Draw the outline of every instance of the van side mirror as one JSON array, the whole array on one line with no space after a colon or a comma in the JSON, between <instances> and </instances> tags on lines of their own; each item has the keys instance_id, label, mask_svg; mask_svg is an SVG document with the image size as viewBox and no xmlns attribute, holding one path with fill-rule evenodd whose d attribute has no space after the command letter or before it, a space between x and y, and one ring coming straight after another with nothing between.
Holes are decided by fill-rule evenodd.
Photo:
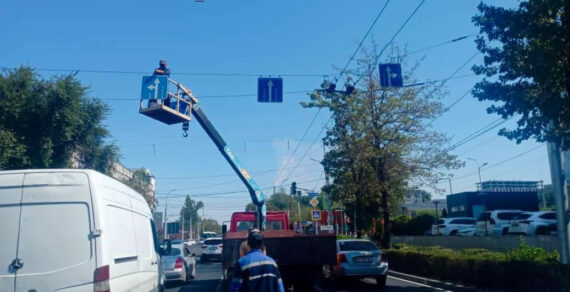
<instances>
[{"instance_id":1,"label":"van side mirror","mask_svg":"<svg viewBox=\"0 0 570 292\"><path fill-rule=\"evenodd\" d=\"M222 234L228 233L227 232L227 225L225 224L223 225L222 226Z\"/></svg>"}]
</instances>

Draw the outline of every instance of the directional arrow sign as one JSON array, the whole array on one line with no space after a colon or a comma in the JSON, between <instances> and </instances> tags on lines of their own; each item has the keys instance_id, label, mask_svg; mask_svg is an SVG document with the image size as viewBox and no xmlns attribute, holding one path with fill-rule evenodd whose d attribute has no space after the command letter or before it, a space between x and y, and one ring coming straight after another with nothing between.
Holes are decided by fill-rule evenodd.
<instances>
[{"instance_id":1,"label":"directional arrow sign","mask_svg":"<svg viewBox=\"0 0 570 292\"><path fill-rule=\"evenodd\" d=\"M142 78L142 82L141 99L164 99L167 97L168 83L168 76L145 76Z\"/></svg>"},{"instance_id":2,"label":"directional arrow sign","mask_svg":"<svg viewBox=\"0 0 570 292\"><path fill-rule=\"evenodd\" d=\"M380 78L380 83L382 87L403 87L403 77L401 71L401 64L379 64Z\"/></svg>"},{"instance_id":3,"label":"directional arrow sign","mask_svg":"<svg viewBox=\"0 0 570 292\"><path fill-rule=\"evenodd\" d=\"M283 78L258 78L258 102L269 102L273 103L278 102L283 102Z\"/></svg>"}]
</instances>

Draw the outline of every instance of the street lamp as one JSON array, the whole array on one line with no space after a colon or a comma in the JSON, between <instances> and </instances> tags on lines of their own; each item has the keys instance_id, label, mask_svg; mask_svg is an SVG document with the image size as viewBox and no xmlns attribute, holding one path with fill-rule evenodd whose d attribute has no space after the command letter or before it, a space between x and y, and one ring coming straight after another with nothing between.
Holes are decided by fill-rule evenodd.
<instances>
[{"instance_id":1,"label":"street lamp","mask_svg":"<svg viewBox=\"0 0 570 292\"><path fill-rule=\"evenodd\" d=\"M475 161L477 164L479 180L479 187L482 189L481 171L481 168L488 164L487 162L486 162L481 165L480 166L478 160L472 158L466 158L469 160Z\"/></svg>"},{"instance_id":2,"label":"street lamp","mask_svg":"<svg viewBox=\"0 0 570 292\"><path fill-rule=\"evenodd\" d=\"M436 183L437 182L444 180L448 180L449 181L450 195L453 194L452 189L452 184L451 182L452 178L450 177L445 177L447 178L442 178L436 179Z\"/></svg>"}]
</instances>

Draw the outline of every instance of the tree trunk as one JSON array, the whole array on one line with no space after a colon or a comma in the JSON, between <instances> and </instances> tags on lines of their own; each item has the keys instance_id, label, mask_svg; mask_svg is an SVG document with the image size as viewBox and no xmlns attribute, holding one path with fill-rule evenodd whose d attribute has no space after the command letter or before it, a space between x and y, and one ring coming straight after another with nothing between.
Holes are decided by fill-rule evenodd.
<instances>
[{"instance_id":1,"label":"tree trunk","mask_svg":"<svg viewBox=\"0 0 570 292\"><path fill-rule=\"evenodd\" d=\"M388 248L390 247L391 237L391 226L389 210L388 205L388 192L386 191L382 191L381 194L381 207L383 215L384 225L383 235L381 239L381 244L383 248Z\"/></svg>"}]
</instances>

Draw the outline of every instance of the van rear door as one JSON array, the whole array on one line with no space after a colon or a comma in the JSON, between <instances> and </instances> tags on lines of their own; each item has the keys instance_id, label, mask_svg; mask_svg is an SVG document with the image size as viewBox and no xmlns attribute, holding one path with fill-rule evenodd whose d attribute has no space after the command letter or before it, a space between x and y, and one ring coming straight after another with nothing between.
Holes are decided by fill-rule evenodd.
<instances>
[{"instance_id":1,"label":"van rear door","mask_svg":"<svg viewBox=\"0 0 570 292\"><path fill-rule=\"evenodd\" d=\"M14 282L16 273L19 266L17 247L20 218L22 190L22 185L24 174L0 174L0 221L2 234L0 236L0 270L0 291L15 291Z\"/></svg>"},{"instance_id":2,"label":"van rear door","mask_svg":"<svg viewBox=\"0 0 570 292\"><path fill-rule=\"evenodd\" d=\"M27 173L24 178L18 251L18 258L22 259L23 267L17 272L15 284L18 291L53 291L68 288L74 291L93 291L92 285L94 272L96 267L95 256L95 239L92 234L94 216L92 212L92 203L88 177L85 173L56 172Z\"/></svg>"}]
</instances>

